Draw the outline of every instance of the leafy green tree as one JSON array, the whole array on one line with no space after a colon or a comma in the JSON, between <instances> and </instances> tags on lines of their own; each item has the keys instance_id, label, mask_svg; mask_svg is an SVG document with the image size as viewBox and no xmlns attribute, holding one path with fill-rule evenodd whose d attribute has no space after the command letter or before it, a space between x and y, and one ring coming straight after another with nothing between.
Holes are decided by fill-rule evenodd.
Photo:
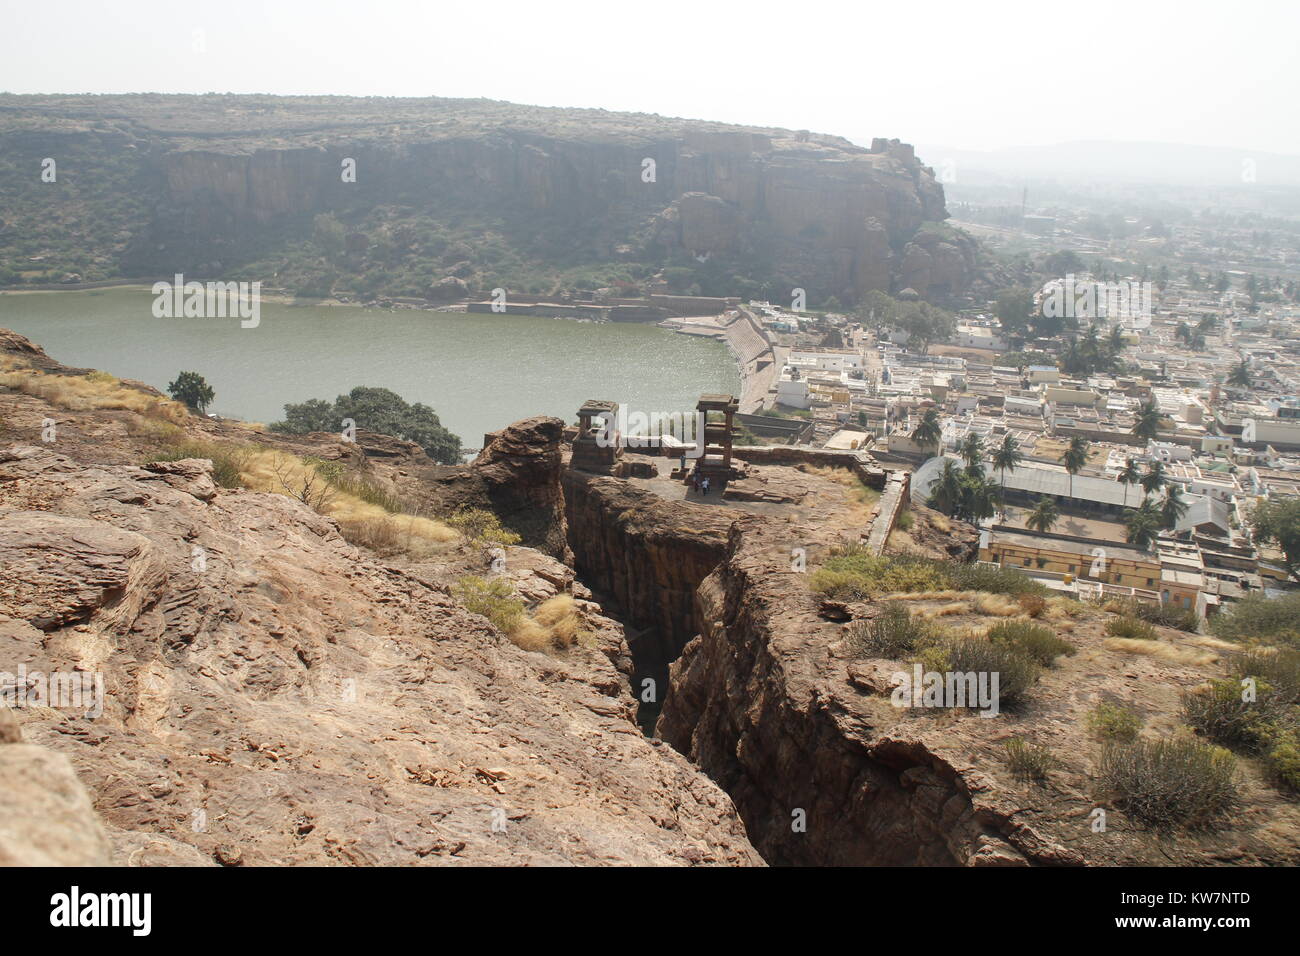
<instances>
[{"instance_id":1,"label":"leafy green tree","mask_svg":"<svg viewBox=\"0 0 1300 956\"><path fill-rule=\"evenodd\" d=\"M325 257L331 260L336 260L341 256L345 243L345 231L343 226L332 213L322 213L315 216L313 220L313 239Z\"/></svg>"},{"instance_id":2,"label":"leafy green tree","mask_svg":"<svg viewBox=\"0 0 1300 956\"><path fill-rule=\"evenodd\" d=\"M1025 523L1027 528L1043 533L1048 533L1059 519L1060 513L1054 501L1050 497L1044 496L1038 499L1033 509L1028 513Z\"/></svg>"},{"instance_id":3,"label":"leafy green tree","mask_svg":"<svg viewBox=\"0 0 1300 956\"><path fill-rule=\"evenodd\" d=\"M1255 507L1250 516L1249 521L1257 542L1264 544L1274 543L1283 553L1288 571L1292 576L1300 576L1300 499L1294 498L1268 498Z\"/></svg>"},{"instance_id":4,"label":"leafy green tree","mask_svg":"<svg viewBox=\"0 0 1300 956\"><path fill-rule=\"evenodd\" d=\"M198 372L183 371L178 374L178 378L167 386L167 390L174 400L180 401L202 415L214 399L215 393L213 389Z\"/></svg>"},{"instance_id":5,"label":"leafy green tree","mask_svg":"<svg viewBox=\"0 0 1300 956\"><path fill-rule=\"evenodd\" d=\"M1034 319L1033 296L1031 289L1023 287L1012 287L1003 290L998 294L994 308L1003 330L1009 335L1024 336L1028 334Z\"/></svg>"},{"instance_id":6,"label":"leafy green tree","mask_svg":"<svg viewBox=\"0 0 1300 956\"><path fill-rule=\"evenodd\" d=\"M908 333L910 346L915 344L920 354L925 354L931 344L951 338L957 328L953 314L924 302L899 303L890 317L889 323L892 327Z\"/></svg>"},{"instance_id":7,"label":"leafy green tree","mask_svg":"<svg viewBox=\"0 0 1300 956\"><path fill-rule=\"evenodd\" d=\"M358 428L388 435L419 444L433 460L445 464L456 464L460 461L461 447L460 439L445 428L433 410L422 403L409 403L387 388L357 387L347 394L338 396L332 405L321 400L313 400L298 405L286 404L285 419L272 425L271 430L298 434L307 431L337 431L344 427L344 420L351 420Z\"/></svg>"},{"instance_id":8,"label":"leafy green tree","mask_svg":"<svg viewBox=\"0 0 1300 956\"><path fill-rule=\"evenodd\" d=\"M1233 366L1227 379L1227 384L1242 388L1249 388L1252 384L1252 379L1248 364L1243 358L1240 362Z\"/></svg>"}]
</instances>

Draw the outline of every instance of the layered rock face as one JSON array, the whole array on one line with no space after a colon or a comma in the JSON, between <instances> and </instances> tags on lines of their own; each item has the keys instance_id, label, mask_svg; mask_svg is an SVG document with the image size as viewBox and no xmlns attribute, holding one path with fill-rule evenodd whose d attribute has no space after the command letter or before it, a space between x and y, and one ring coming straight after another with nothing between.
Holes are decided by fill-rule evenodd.
<instances>
[{"instance_id":1,"label":"layered rock face","mask_svg":"<svg viewBox=\"0 0 1300 956\"><path fill-rule=\"evenodd\" d=\"M1105 615L1079 619L1067 633L1078 652L1043 673L1028 703L988 718L964 709L897 708L890 700L897 673L911 664L850 654L842 616L810 594L789 567L786 532L759 517L745 516L731 530L727 554L697 590L695 618L702 628L671 668L671 689L657 723L657 734L690 757L733 797L755 846L771 864L1028 866L1032 865L1293 865L1300 856L1300 811L1251 769L1242 766L1242 806L1212 830L1183 830L1170 840L1127 819L1098 793L1093 775L1100 744L1090 737L1085 716L1100 700L1122 703L1162 736L1175 732L1180 695L1215 674L1214 642L1170 631L1160 634L1161 651L1145 657L1114 647L1105 636ZM1030 786L1009 773L1002 744L1015 736L1044 743L1062 760L1047 786ZM1098 832L1093 825L1098 806L1110 808L1107 826ZM877 603L851 609L867 620L881 609Z\"/></svg>"},{"instance_id":2,"label":"layered rock face","mask_svg":"<svg viewBox=\"0 0 1300 956\"><path fill-rule=\"evenodd\" d=\"M759 863L727 796L674 751L645 738L631 721L632 702L611 648L577 648L556 657L522 651L447 596L437 567L387 565L341 540L335 524L287 497L217 489L207 462L191 460L144 467L77 462L46 447L11 446L0 452L0 670L25 675L26 705L13 708L26 743L1 743L0 853L10 861L218 864ZM43 857L14 837L38 802L76 845L66 852L51 840ZM101 714L92 700L37 697L44 675L85 674L102 680ZM538 556L540 563L512 562L521 592L553 593L557 567ZM108 838L97 827L65 761L89 790Z\"/></svg>"},{"instance_id":3,"label":"layered rock face","mask_svg":"<svg viewBox=\"0 0 1300 956\"><path fill-rule=\"evenodd\" d=\"M906 144L879 138L866 148L833 136L592 110L544 109L478 101L244 97L6 97L0 98L11 120L0 114L0 147L42 156L51 135L85 140L129 166L150 206L126 260L147 275L182 270L217 272L243 260L248 242L302 229L319 212L375 209L392 203L429 210L431 215L480 216L593 261L614 261L633 248L651 257L703 256L764 263L768 275L785 275L818 303L833 295L847 302L872 289L960 294L972 277L973 260L959 242L913 242L922 224L946 219L942 187ZM356 233L356 248L364 249L367 238Z\"/></svg>"},{"instance_id":4,"label":"layered rock face","mask_svg":"<svg viewBox=\"0 0 1300 956\"><path fill-rule=\"evenodd\" d=\"M633 651L639 658L664 664L675 659L688 641L700 630L695 601L696 588L724 556L729 529L735 514L685 502L671 502L619 479L566 470L563 476L564 503L575 568L585 583L616 609L623 622L644 632L633 640Z\"/></svg>"}]
</instances>

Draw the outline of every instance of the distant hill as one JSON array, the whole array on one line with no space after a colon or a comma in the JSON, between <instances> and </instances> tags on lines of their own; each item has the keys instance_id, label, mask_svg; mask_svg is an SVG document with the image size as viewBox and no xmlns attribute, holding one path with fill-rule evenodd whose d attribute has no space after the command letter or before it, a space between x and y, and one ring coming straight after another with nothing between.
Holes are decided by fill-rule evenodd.
<instances>
[{"instance_id":1,"label":"distant hill","mask_svg":"<svg viewBox=\"0 0 1300 956\"><path fill-rule=\"evenodd\" d=\"M537 293L599 288L761 296L788 302L793 288L803 288L810 307L852 302L869 290L910 288L940 301L962 294L974 273L974 243L947 227L943 189L905 143L879 138L866 149L837 136L596 110L538 108L484 100L140 94L104 96L0 95L0 284L166 275L258 279L301 294L436 296L463 287ZM57 179L44 183L40 174L46 157L57 162Z\"/></svg>"}]
</instances>

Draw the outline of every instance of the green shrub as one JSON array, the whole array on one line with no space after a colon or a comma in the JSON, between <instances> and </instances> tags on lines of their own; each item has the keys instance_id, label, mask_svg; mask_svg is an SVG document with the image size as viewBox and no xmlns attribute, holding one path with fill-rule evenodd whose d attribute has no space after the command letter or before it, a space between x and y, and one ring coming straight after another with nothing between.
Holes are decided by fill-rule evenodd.
<instances>
[{"instance_id":1,"label":"green shrub","mask_svg":"<svg viewBox=\"0 0 1300 956\"><path fill-rule=\"evenodd\" d=\"M1017 779L1026 780L1042 781L1046 779L1050 771L1060 766L1060 762L1048 748L1028 743L1017 736L1004 743L1005 756L1009 769Z\"/></svg>"},{"instance_id":2,"label":"green shrub","mask_svg":"<svg viewBox=\"0 0 1300 956\"><path fill-rule=\"evenodd\" d=\"M249 466L251 451L246 446L196 441L184 441L179 443L168 445L146 458L144 464L159 462L172 462L190 458L211 460L213 467L213 480L223 488L244 488L241 473Z\"/></svg>"},{"instance_id":3,"label":"green shrub","mask_svg":"<svg viewBox=\"0 0 1300 956\"><path fill-rule=\"evenodd\" d=\"M1115 617L1106 622L1105 629L1107 634L1114 637L1129 639L1150 640L1157 640L1158 636L1152 625L1145 621L1132 617Z\"/></svg>"},{"instance_id":4,"label":"green shrub","mask_svg":"<svg viewBox=\"0 0 1300 956\"><path fill-rule=\"evenodd\" d=\"M525 603L516 596L509 582L501 578L487 579L477 576L469 575L459 579L451 589L452 596L468 610L486 617L503 633L510 634L524 622Z\"/></svg>"},{"instance_id":5,"label":"green shrub","mask_svg":"<svg viewBox=\"0 0 1300 956\"><path fill-rule=\"evenodd\" d=\"M1200 734L1220 744L1257 751L1262 746L1266 726L1276 721L1280 714L1279 703L1275 698L1271 687L1266 682L1257 682L1254 701L1245 700L1244 689L1238 679L1219 679L1211 682L1208 689L1182 694L1182 711L1185 722Z\"/></svg>"},{"instance_id":6,"label":"green shrub","mask_svg":"<svg viewBox=\"0 0 1300 956\"><path fill-rule=\"evenodd\" d=\"M1106 602L1106 610L1153 624L1172 628L1191 633L1199 632L1200 618L1194 609L1180 607L1173 604L1158 604L1130 598L1124 599L1111 599Z\"/></svg>"},{"instance_id":7,"label":"green shrub","mask_svg":"<svg viewBox=\"0 0 1300 956\"><path fill-rule=\"evenodd\" d=\"M470 508L462 508L447 518L445 522L477 546L483 544L514 545L520 541L520 535L503 528L498 517L494 513L484 509Z\"/></svg>"},{"instance_id":8,"label":"green shrub","mask_svg":"<svg viewBox=\"0 0 1300 956\"><path fill-rule=\"evenodd\" d=\"M1016 648L1027 654L1038 664L1045 667L1052 666L1056 658L1061 655L1070 656L1076 652L1073 645L1059 637L1048 628L1025 621L1003 621L993 627L988 633L987 637L991 642Z\"/></svg>"},{"instance_id":9,"label":"green shrub","mask_svg":"<svg viewBox=\"0 0 1300 956\"><path fill-rule=\"evenodd\" d=\"M875 556L859 544L837 548L810 577L810 586L818 593L838 600L867 600L879 595L948 590L979 591L1016 596L1027 594L1044 596L1048 593L1045 586L1013 569L971 564L948 562L908 555L896 556Z\"/></svg>"},{"instance_id":10,"label":"green shrub","mask_svg":"<svg viewBox=\"0 0 1300 956\"><path fill-rule=\"evenodd\" d=\"M1270 597L1260 594L1246 596L1212 618L1210 624L1211 633L1227 641L1277 643L1300 647L1300 592L1293 592L1279 597Z\"/></svg>"},{"instance_id":11,"label":"green shrub","mask_svg":"<svg viewBox=\"0 0 1300 956\"><path fill-rule=\"evenodd\" d=\"M1300 704L1300 650L1284 648L1280 649L1252 649L1232 656L1228 662L1229 673L1238 679L1252 677L1269 685L1272 689L1274 697L1280 702L1288 704Z\"/></svg>"},{"instance_id":12,"label":"green shrub","mask_svg":"<svg viewBox=\"0 0 1300 956\"><path fill-rule=\"evenodd\" d=\"M1282 728L1270 727L1266 732L1265 748L1262 758L1266 768L1275 781L1284 787L1293 791L1300 791L1300 735L1295 727Z\"/></svg>"},{"instance_id":13,"label":"green shrub","mask_svg":"<svg viewBox=\"0 0 1300 956\"><path fill-rule=\"evenodd\" d=\"M896 527L900 530L907 532L913 528L914 524L914 518L911 510L904 510L899 513L896 520Z\"/></svg>"},{"instance_id":14,"label":"green shrub","mask_svg":"<svg viewBox=\"0 0 1300 956\"><path fill-rule=\"evenodd\" d=\"M1094 737L1104 741L1130 742L1136 739L1141 729L1143 721L1135 712L1117 705L1113 705L1103 701L1090 711L1085 722L1089 731Z\"/></svg>"},{"instance_id":15,"label":"green shrub","mask_svg":"<svg viewBox=\"0 0 1300 956\"><path fill-rule=\"evenodd\" d=\"M970 563L939 563L949 577L951 585L955 590L973 590L1017 596L1025 594L1036 594L1045 597L1049 592L1045 585L1015 569L993 565Z\"/></svg>"},{"instance_id":16,"label":"green shrub","mask_svg":"<svg viewBox=\"0 0 1300 956\"><path fill-rule=\"evenodd\" d=\"M999 677L999 702L1009 706L1022 699L1038 679L1041 669L1031 656L1019 648L994 643L981 638L955 638L941 642L933 648L924 650L922 660L928 670L951 672L997 673Z\"/></svg>"},{"instance_id":17,"label":"green shrub","mask_svg":"<svg viewBox=\"0 0 1300 956\"><path fill-rule=\"evenodd\" d=\"M882 594L941 590L948 587L944 575L937 570L934 562L919 558L874 556L862 546L852 545L835 550L822 566L811 575L810 584L814 591L838 600L867 600Z\"/></svg>"},{"instance_id":18,"label":"green shrub","mask_svg":"<svg viewBox=\"0 0 1300 956\"><path fill-rule=\"evenodd\" d=\"M913 616L902 602L893 601L886 603L878 616L868 621L855 622L849 633L849 643L856 657L870 657L903 658L913 653L929 634L927 628Z\"/></svg>"},{"instance_id":19,"label":"green shrub","mask_svg":"<svg viewBox=\"0 0 1300 956\"><path fill-rule=\"evenodd\" d=\"M372 478L357 471L346 469L342 462L334 461L325 461L313 458L303 459L314 466L316 471L332 486L340 492L354 496L366 502L377 506L392 514L406 513L407 510L400 498L386 489Z\"/></svg>"},{"instance_id":20,"label":"green shrub","mask_svg":"<svg viewBox=\"0 0 1300 956\"><path fill-rule=\"evenodd\" d=\"M1098 769L1098 783L1111 797L1115 806L1144 824L1156 829L1167 829L1177 826L1197 827L1212 825L1216 819L1236 806L1239 800L1236 778L1236 760L1228 751L1193 740L1181 739L1153 741L1112 742L1104 746Z\"/></svg>"}]
</instances>

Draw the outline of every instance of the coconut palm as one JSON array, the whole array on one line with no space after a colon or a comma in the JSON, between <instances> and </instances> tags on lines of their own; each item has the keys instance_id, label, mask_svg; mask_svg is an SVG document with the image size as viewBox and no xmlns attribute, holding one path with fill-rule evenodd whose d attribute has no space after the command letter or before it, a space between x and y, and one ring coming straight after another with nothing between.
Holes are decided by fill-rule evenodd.
<instances>
[{"instance_id":1,"label":"coconut palm","mask_svg":"<svg viewBox=\"0 0 1300 956\"><path fill-rule=\"evenodd\" d=\"M1144 496L1157 493L1167 481L1165 474L1163 463L1158 460L1149 464L1146 472L1140 479L1140 483L1144 491Z\"/></svg>"},{"instance_id":2,"label":"coconut palm","mask_svg":"<svg viewBox=\"0 0 1300 956\"><path fill-rule=\"evenodd\" d=\"M1089 445L1088 440L1081 436L1073 436L1061 460L1069 476L1069 497L1073 499L1072 486L1073 477L1087 464Z\"/></svg>"},{"instance_id":3,"label":"coconut palm","mask_svg":"<svg viewBox=\"0 0 1300 956\"><path fill-rule=\"evenodd\" d=\"M1038 499L1034 507L1026 517L1025 524L1028 529L1044 533L1048 533L1060 517L1059 511L1054 501L1050 497L1044 496Z\"/></svg>"},{"instance_id":4,"label":"coconut palm","mask_svg":"<svg viewBox=\"0 0 1300 956\"><path fill-rule=\"evenodd\" d=\"M923 413L921 421L910 437L922 447L932 447L937 449L942 438L942 429L937 410L931 406Z\"/></svg>"},{"instance_id":5,"label":"coconut palm","mask_svg":"<svg viewBox=\"0 0 1300 956\"><path fill-rule=\"evenodd\" d=\"M969 432L958 448L959 453L965 462L967 472L972 475L983 475L982 462L984 455L984 449L982 439L973 432Z\"/></svg>"},{"instance_id":6,"label":"coconut palm","mask_svg":"<svg viewBox=\"0 0 1300 956\"><path fill-rule=\"evenodd\" d=\"M941 512L951 516L955 515L961 501L962 493L962 475L951 459L946 459L940 475L932 490L927 502L930 506Z\"/></svg>"},{"instance_id":7,"label":"coconut palm","mask_svg":"<svg viewBox=\"0 0 1300 956\"><path fill-rule=\"evenodd\" d=\"M1176 483L1170 483L1167 489L1161 507L1161 516L1164 527L1173 529L1188 511L1189 506L1183 498L1180 486Z\"/></svg>"},{"instance_id":8,"label":"coconut palm","mask_svg":"<svg viewBox=\"0 0 1300 956\"><path fill-rule=\"evenodd\" d=\"M1156 402L1152 400L1141 405L1135 417L1135 424L1132 430L1133 435L1149 442L1157 438L1162 417Z\"/></svg>"},{"instance_id":9,"label":"coconut palm","mask_svg":"<svg viewBox=\"0 0 1300 956\"><path fill-rule=\"evenodd\" d=\"M997 504L996 488L981 475L972 475L968 473L961 477L962 487L961 505L959 516L971 522L977 522L990 517L995 513Z\"/></svg>"},{"instance_id":10,"label":"coconut palm","mask_svg":"<svg viewBox=\"0 0 1300 956\"><path fill-rule=\"evenodd\" d=\"M1143 550L1149 550L1156 539L1163 522L1160 512L1149 499L1145 499L1137 509L1128 509L1125 521L1127 542Z\"/></svg>"},{"instance_id":11,"label":"coconut palm","mask_svg":"<svg viewBox=\"0 0 1300 956\"><path fill-rule=\"evenodd\" d=\"M1124 506L1127 507L1127 486L1140 484L1141 475L1134 459L1128 458L1123 469L1119 472L1118 481L1125 486L1124 497Z\"/></svg>"},{"instance_id":12,"label":"coconut palm","mask_svg":"<svg viewBox=\"0 0 1300 956\"><path fill-rule=\"evenodd\" d=\"M1007 471L1014 471L1023 461L1023 456L1019 449L1019 445L1012 434L1008 432L1004 437L1002 444L995 450L992 456L992 463L994 468L1000 472L1000 485L1004 520L1006 516L1005 491L1005 479Z\"/></svg>"}]
</instances>

